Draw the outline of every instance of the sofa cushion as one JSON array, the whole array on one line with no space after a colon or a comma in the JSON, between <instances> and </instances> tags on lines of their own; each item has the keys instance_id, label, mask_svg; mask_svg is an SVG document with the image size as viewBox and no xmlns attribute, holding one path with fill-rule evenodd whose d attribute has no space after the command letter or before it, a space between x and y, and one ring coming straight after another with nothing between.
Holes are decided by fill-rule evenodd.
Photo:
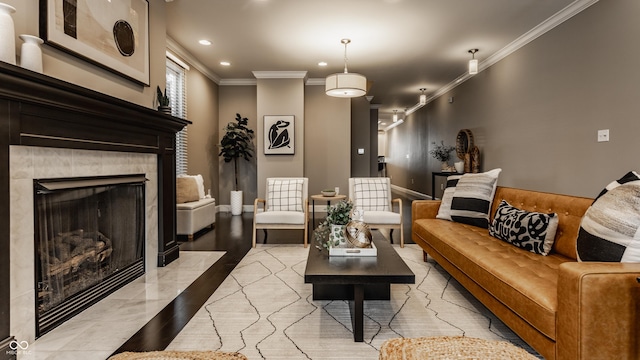
<instances>
[{"instance_id":1,"label":"sofa cushion","mask_svg":"<svg viewBox=\"0 0 640 360\"><path fill-rule=\"evenodd\" d=\"M488 229L436 219L418 219L413 223L412 231L427 242L436 251L491 294L498 300L551 339L556 339L557 284L559 264L572 260L555 252L543 257L519 248L489 236Z\"/></svg>"},{"instance_id":2,"label":"sofa cushion","mask_svg":"<svg viewBox=\"0 0 640 360\"><path fill-rule=\"evenodd\" d=\"M176 203L179 204L188 202L197 201L200 199L196 179L192 177L176 177Z\"/></svg>"},{"instance_id":3,"label":"sofa cushion","mask_svg":"<svg viewBox=\"0 0 640 360\"><path fill-rule=\"evenodd\" d=\"M459 222L480 227L487 229L489 224L489 215L497 184L498 176L502 170L498 168L484 173L470 174L465 174L461 176L456 185L451 204L451 219L456 222Z\"/></svg>"},{"instance_id":4,"label":"sofa cushion","mask_svg":"<svg viewBox=\"0 0 640 360\"><path fill-rule=\"evenodd\" d=\"M457 183L462 175L454 175L447 177L446 186L444 191L439 209L436 218L440 219L449 220L451 221L451 204Z\"/></svg>"},{"instance_id":5,"label":"sofa cushion","mask_svg":"<svg viewBox=\"0 0 640 360\"><path fill-rule=\"evenodd\" d=\"M634 172L629 172L620 179L609 184L601 193L587 211L582 220L577 240L577 252L579 261L633 262L640 262L640 176Z\"/></svg>"},{"instance_id":6,"label":"sofa cushion","mask_svg":"<svg viewBox=\"0 0 640 360\"><path fill-rule=\"evenodd\" d=\"M289 211L262 211L255 214L255 219L256 223L265 224L295 224L304 225L305 221L305 213L301 212Z\"/></svg>"},{"instance_id":7,"label":"sofa cushion","mask_svg":"<svg viewBox=\"0 0 640 360\"><path fill-rule=\"evenodd\" d=\"M536 254L547 255L550 251L554 242L558 223L558 217L556 213L546 214L535 212L530 212L513 207L507 201L502 200L495 214L489 230L490 235Z\"/></svg>"},{"instance_id":8,"label":"sofa cushion","mask_svg":"<svg viewBox=\"0 0 640 360\"><path fill-rule=\"evenodd\" d=\"M270 179L268 183L267 211L295 211L302 212L303 208L302 201L303 179Z\"/></svg>"},{"instance_id":9,"label":"sofa cushion","mask_svg":"<svg viewBox=\"0 0 640 360\"><path fill-rule=\"evenodd\" d=\"M354 182L353 186L355 198L355 206L356 206L366 211L390 211L390 196L386 178L354 178Z\"/></svg>"},{"instance_id":10,"label":"sofa cushion","mask_svg":"<svg viewBox=\"0 0 640 360\"><path fill-rule=\"evenodd\" d=\"M400 214L395 212L387 211L364 211L363 221L368 224L400 224L402 219Z\"/></svg>"}]
</instances>

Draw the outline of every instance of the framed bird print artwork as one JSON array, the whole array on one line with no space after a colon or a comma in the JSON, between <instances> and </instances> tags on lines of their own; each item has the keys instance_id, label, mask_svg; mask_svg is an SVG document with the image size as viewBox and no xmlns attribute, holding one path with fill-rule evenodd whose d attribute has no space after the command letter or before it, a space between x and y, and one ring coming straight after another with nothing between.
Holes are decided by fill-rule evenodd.
<instances>
[{"instance_id":1,"label":"framed bird print artwork","mask_svg":"<svg viewBox=\"0 0 640 360\"><path fill-rule=\"evenodd\" d=\"M295 117L292 115L283 115L279 116L269 115L264 115L264 155L293 155L295 152Z\"/></svg>"}]
</instances>

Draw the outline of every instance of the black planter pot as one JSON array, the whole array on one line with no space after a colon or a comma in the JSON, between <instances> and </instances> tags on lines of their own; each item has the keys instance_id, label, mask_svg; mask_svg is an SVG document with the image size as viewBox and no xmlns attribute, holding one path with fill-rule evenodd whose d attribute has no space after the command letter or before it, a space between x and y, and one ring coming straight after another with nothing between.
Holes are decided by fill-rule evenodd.
<instances>
[{"instance_id":1,"label":"black planter pot","mask_svg":"<svg viewBox=\"0 0 640 360\"><path fill-rule=\"evenodd\" d=\"M169 106L158 106L158 111L168 115L171 115L171 107Z\"/></svg>"}]
</instances>

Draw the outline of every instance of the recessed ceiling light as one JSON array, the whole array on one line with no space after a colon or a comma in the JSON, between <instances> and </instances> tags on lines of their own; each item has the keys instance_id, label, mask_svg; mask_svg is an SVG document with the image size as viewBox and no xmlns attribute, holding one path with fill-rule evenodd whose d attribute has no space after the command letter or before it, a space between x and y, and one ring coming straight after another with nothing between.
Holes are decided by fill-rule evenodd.
<instances>
[{"instance_id":1,"label":"recessed ceiling light","mask_svg":"<svg viewBox=\"0 0 640 360\"><path fill-rule=\"evenodd\" d=\"M204 39L200 40L199 39L199 43L202 45L204 45L208 46L212 44L211 41Z\"/></svg>"},{"instance_id":2,"label":"recessed ceiling light","mask_svg":"<svg viewBox=\"0 0 640 360\"><path fill-rule=\"evenodd\" d=\"M328 65L327 62L321 61L323 62L319 62L318 65L319 66L323 67Z\"/></svg>"},{"instance_id":3,"label":"recessed ceiling light","mask_svg":"<svg viewBox=\"0 0 640 360\"><path fill-rule=\"evenodd\" d=\"M225 66L230 66L231 64L230 62L226 61L222 61L221 60L220 65Z\"/></svg>"}]
</instances>

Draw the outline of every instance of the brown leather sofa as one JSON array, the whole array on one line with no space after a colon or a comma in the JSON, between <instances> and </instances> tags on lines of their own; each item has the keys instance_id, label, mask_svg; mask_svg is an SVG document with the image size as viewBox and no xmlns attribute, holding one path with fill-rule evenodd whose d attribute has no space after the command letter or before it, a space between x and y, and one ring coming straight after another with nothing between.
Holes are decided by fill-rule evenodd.
<instances>
[{"instance_id":1,"label":"brown leather sofa","mask_svg":"<svg viewBox=\"0 0 640 360\"><path fill-rule=\"evenodd\" d=\"M582 217L594 199L502 187L498 187L492 205L491 220L500 201L504 199L512 205L524 210L559 214L559 224L553 249L548 256L537 255L490 236L487 229L435 218L440 204L437 200L417 200L412 203L412 239L427 253L489 309L525 341L547 359L640 359L640 284L636 281L640 274L640 263L622 263L577 262L576 239Z\"/></svg>"}]
</instances>

